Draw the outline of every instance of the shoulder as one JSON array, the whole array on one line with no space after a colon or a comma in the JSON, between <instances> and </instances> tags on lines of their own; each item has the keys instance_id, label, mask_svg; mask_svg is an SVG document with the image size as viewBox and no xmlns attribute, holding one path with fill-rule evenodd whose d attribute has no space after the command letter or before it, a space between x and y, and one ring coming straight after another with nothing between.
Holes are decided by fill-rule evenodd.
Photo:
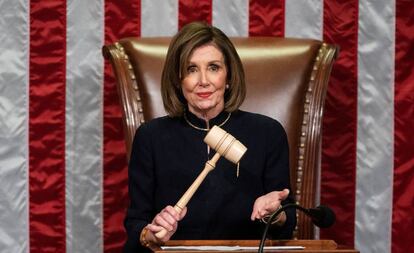
<instances>
[{"instance_id":1,"label":"shoulder","mask_svg":"<svg viewBox=\"0 0 414 253\"><path fill-rule=\"evenodd\" d=\"M161 117L155 118L146 122L141 124L136 131L135 136L138 137L147 138L151 138L151 136L157 136L167 130L170 130L175 128L178 127L180 119L178 118L171 117L167 116L163 116Z\"/></svg>"},{"instance_id":2,"label":"shoulder","mask_svg":"<svg viewBox=\"0 0 414 253\"><path fill-rule=\"evenodd\" d=\"M234 113L234 118L235 116L236 121L239 121L239 123L257 130L263 130L272 131L285 132L283 127L281 123L275 119L268 116L256 113L239 110L238 111Z\"/></svg>"},{"instance_id":3,"label":"shoulder","mask_svg":"<svg viewBox=\"0 0 414 253\"><path fill-rule=\"evenodd\" d=\"M177 118L167 116L163 116L161 117L155 118L146 122L141 124L138 128L138 131L152 132L162 130L165 128L167 128L173 125L180 120Z\"/></svg>"}]
</instances>

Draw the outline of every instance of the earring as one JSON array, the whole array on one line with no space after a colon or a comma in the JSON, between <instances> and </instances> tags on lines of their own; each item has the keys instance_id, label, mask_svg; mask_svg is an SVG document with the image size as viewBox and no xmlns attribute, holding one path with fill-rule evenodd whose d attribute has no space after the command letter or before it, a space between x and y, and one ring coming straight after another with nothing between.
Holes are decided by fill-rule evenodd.
<instances>
[{"instance_id":1,"label":"earring","mask_svg":"<svg viewBox=\"0 0 414 253\"><path fill-rule=\"evenodd\" d=\"M229 84L226 84L225 87L227 89L229 89L230 85L229 87Z\"/></svg>"}]
</instances>

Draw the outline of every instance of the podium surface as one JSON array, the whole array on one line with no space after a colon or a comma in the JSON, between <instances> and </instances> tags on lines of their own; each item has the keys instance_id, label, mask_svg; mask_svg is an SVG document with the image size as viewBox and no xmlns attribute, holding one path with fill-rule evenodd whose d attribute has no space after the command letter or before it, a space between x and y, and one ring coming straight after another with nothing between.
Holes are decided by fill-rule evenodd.
<instances>
[{"instance_id":1,"label":"podium surface","mask_svg":"<svg viewBox=\"0 0 414 253\"><path fill-rule=\"evenodd\" d=\"M152 248L153 252L158 253L207 253L230 252L253 253L257 253L260 242L259 240L173 240L167 242L162 248L157 246L157 247ZM319 253L356 253L360 252L350 247L338 246L333 240L268 240L265 245L265 247L274 246L280 246L281 248L275 249L265 249L264 252L293 253ZM201 246L211 246L213 247L206 250L201 250ZM303 247L303 249L295 249L283 248L284 247ZM219 246L231 247L227 250L221 249ZM237 249L236 246L246 247L249 249Z\"/></svg>"}]
</instances>

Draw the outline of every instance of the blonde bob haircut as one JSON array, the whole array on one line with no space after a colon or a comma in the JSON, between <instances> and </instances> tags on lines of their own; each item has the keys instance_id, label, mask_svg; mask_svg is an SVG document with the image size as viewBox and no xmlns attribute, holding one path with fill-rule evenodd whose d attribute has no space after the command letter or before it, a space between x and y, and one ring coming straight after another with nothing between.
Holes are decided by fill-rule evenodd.
<instances>
[{"instance_id":1,"label":"blonde bob haircut","mask_svg":"<svg viewBox=\"0 0 414 253\"><path fill-rule=\"evenodd\" d=\"M224 96L224 110L228 112L232 112L238 109L244 100L246 95L245 76L241 60L234 46L230 40L222 31L215 27L201 22L193 22L183 27L172 39L169 46L161 78L161 91L164 107L169 116L173 117L182 116L185 111L187 106L187 102L183 95L181 87L182 80L187 75L186 71L193 51L201 46L212 43L215 46L222 52L227 70L227 83L230 89L226 89Z\"/></svg>"}]
</instances>

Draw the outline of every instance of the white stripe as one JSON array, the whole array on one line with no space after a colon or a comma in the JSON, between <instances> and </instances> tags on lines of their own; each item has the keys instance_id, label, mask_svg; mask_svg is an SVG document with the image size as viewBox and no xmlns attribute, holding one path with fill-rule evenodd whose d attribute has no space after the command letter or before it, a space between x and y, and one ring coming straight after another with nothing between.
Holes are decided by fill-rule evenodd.
<instances>
[{"instance_id":1,"label":"white stripe","mask_svg":"<svg viewBox=\"0 0 414 253\"><path fill-rule=\"evenodd\" d=\"M67 6L67 50L66 115L66 240L67 252L103 252L103 241L102 230L103 224L102 197L103 193L102 184L102 143L103 137L102 128L103 58L101 52L101 48L104 43L104 16L104 0L94 1L71 0Z\"/></svg>"},{"instance_id":2,"label":"white stripe","mask_svg":"<svg viewBox=\"0 0 414 253\"><path fill-rule=\"evenodd\" d=\"M319 40L323 40L323 1L319 0L293 0L285 2L285 37L302 38L310 38ZM317 187L316 198L319 205L320 193L320 174L317 183ZM319 230L315 225L315 239L319 239Z\"/></svg>"},{"instance_id":3,"label":"white stripe","mask_svg":"<svg viewBox=\"0 0 414 253\"><path fill-rule=\"evenodd\" d=\"M249 21L249 0L222 1L216 0L212 0L212 24L222 30L227 36L232 37L238 37L236 36L244 37L248 37Z\"/></svg>"},{"instance_id":4,"label":"white stripe","mask_svg":"<svg viewBox=\"0 0 414 253\"><path fill-rule=\"evenodd\" d=\"M167 36L171 36L175 34L178 30L178 0L141 0L141 37Z\"/></svg>"},{"instance_id":5,"label":"white stripe","mask_svg":"<svg viewBox=\"0 0 414 253\"><path fill-rule=\"evenodd\" d=\"M7 252L27 252L29 248L28 221L28 157L28 58L29 41L28 1L18 1L10 0L0 4L0 116L0 238L0 250Z\"/></svg>"},{"instance_id":6,"label":"white stripe","mask_svg":"<svg viewBox=\"0 0 414 253\"><path fill-rule=\"evenodd\" d=\"M306 38L311 38L319 40L322 40L323 36L323 1L319 0L290 0L285 2L285 37Z\"/></svg>"},{"instance_id":7,"label":"white stripe","mask_svg":"<svg viewBox=\"0 0 414 253\"><path fill-rule=\"evenodd\" d=\"M356 223L355 238L356 248L362 252L391 252L392 193L393 177L393 106L394 48L395 2L387 0L370 1L366 0L359 1L358 67L358 121L356 199Z\"/></svg>"}]
</instances>

